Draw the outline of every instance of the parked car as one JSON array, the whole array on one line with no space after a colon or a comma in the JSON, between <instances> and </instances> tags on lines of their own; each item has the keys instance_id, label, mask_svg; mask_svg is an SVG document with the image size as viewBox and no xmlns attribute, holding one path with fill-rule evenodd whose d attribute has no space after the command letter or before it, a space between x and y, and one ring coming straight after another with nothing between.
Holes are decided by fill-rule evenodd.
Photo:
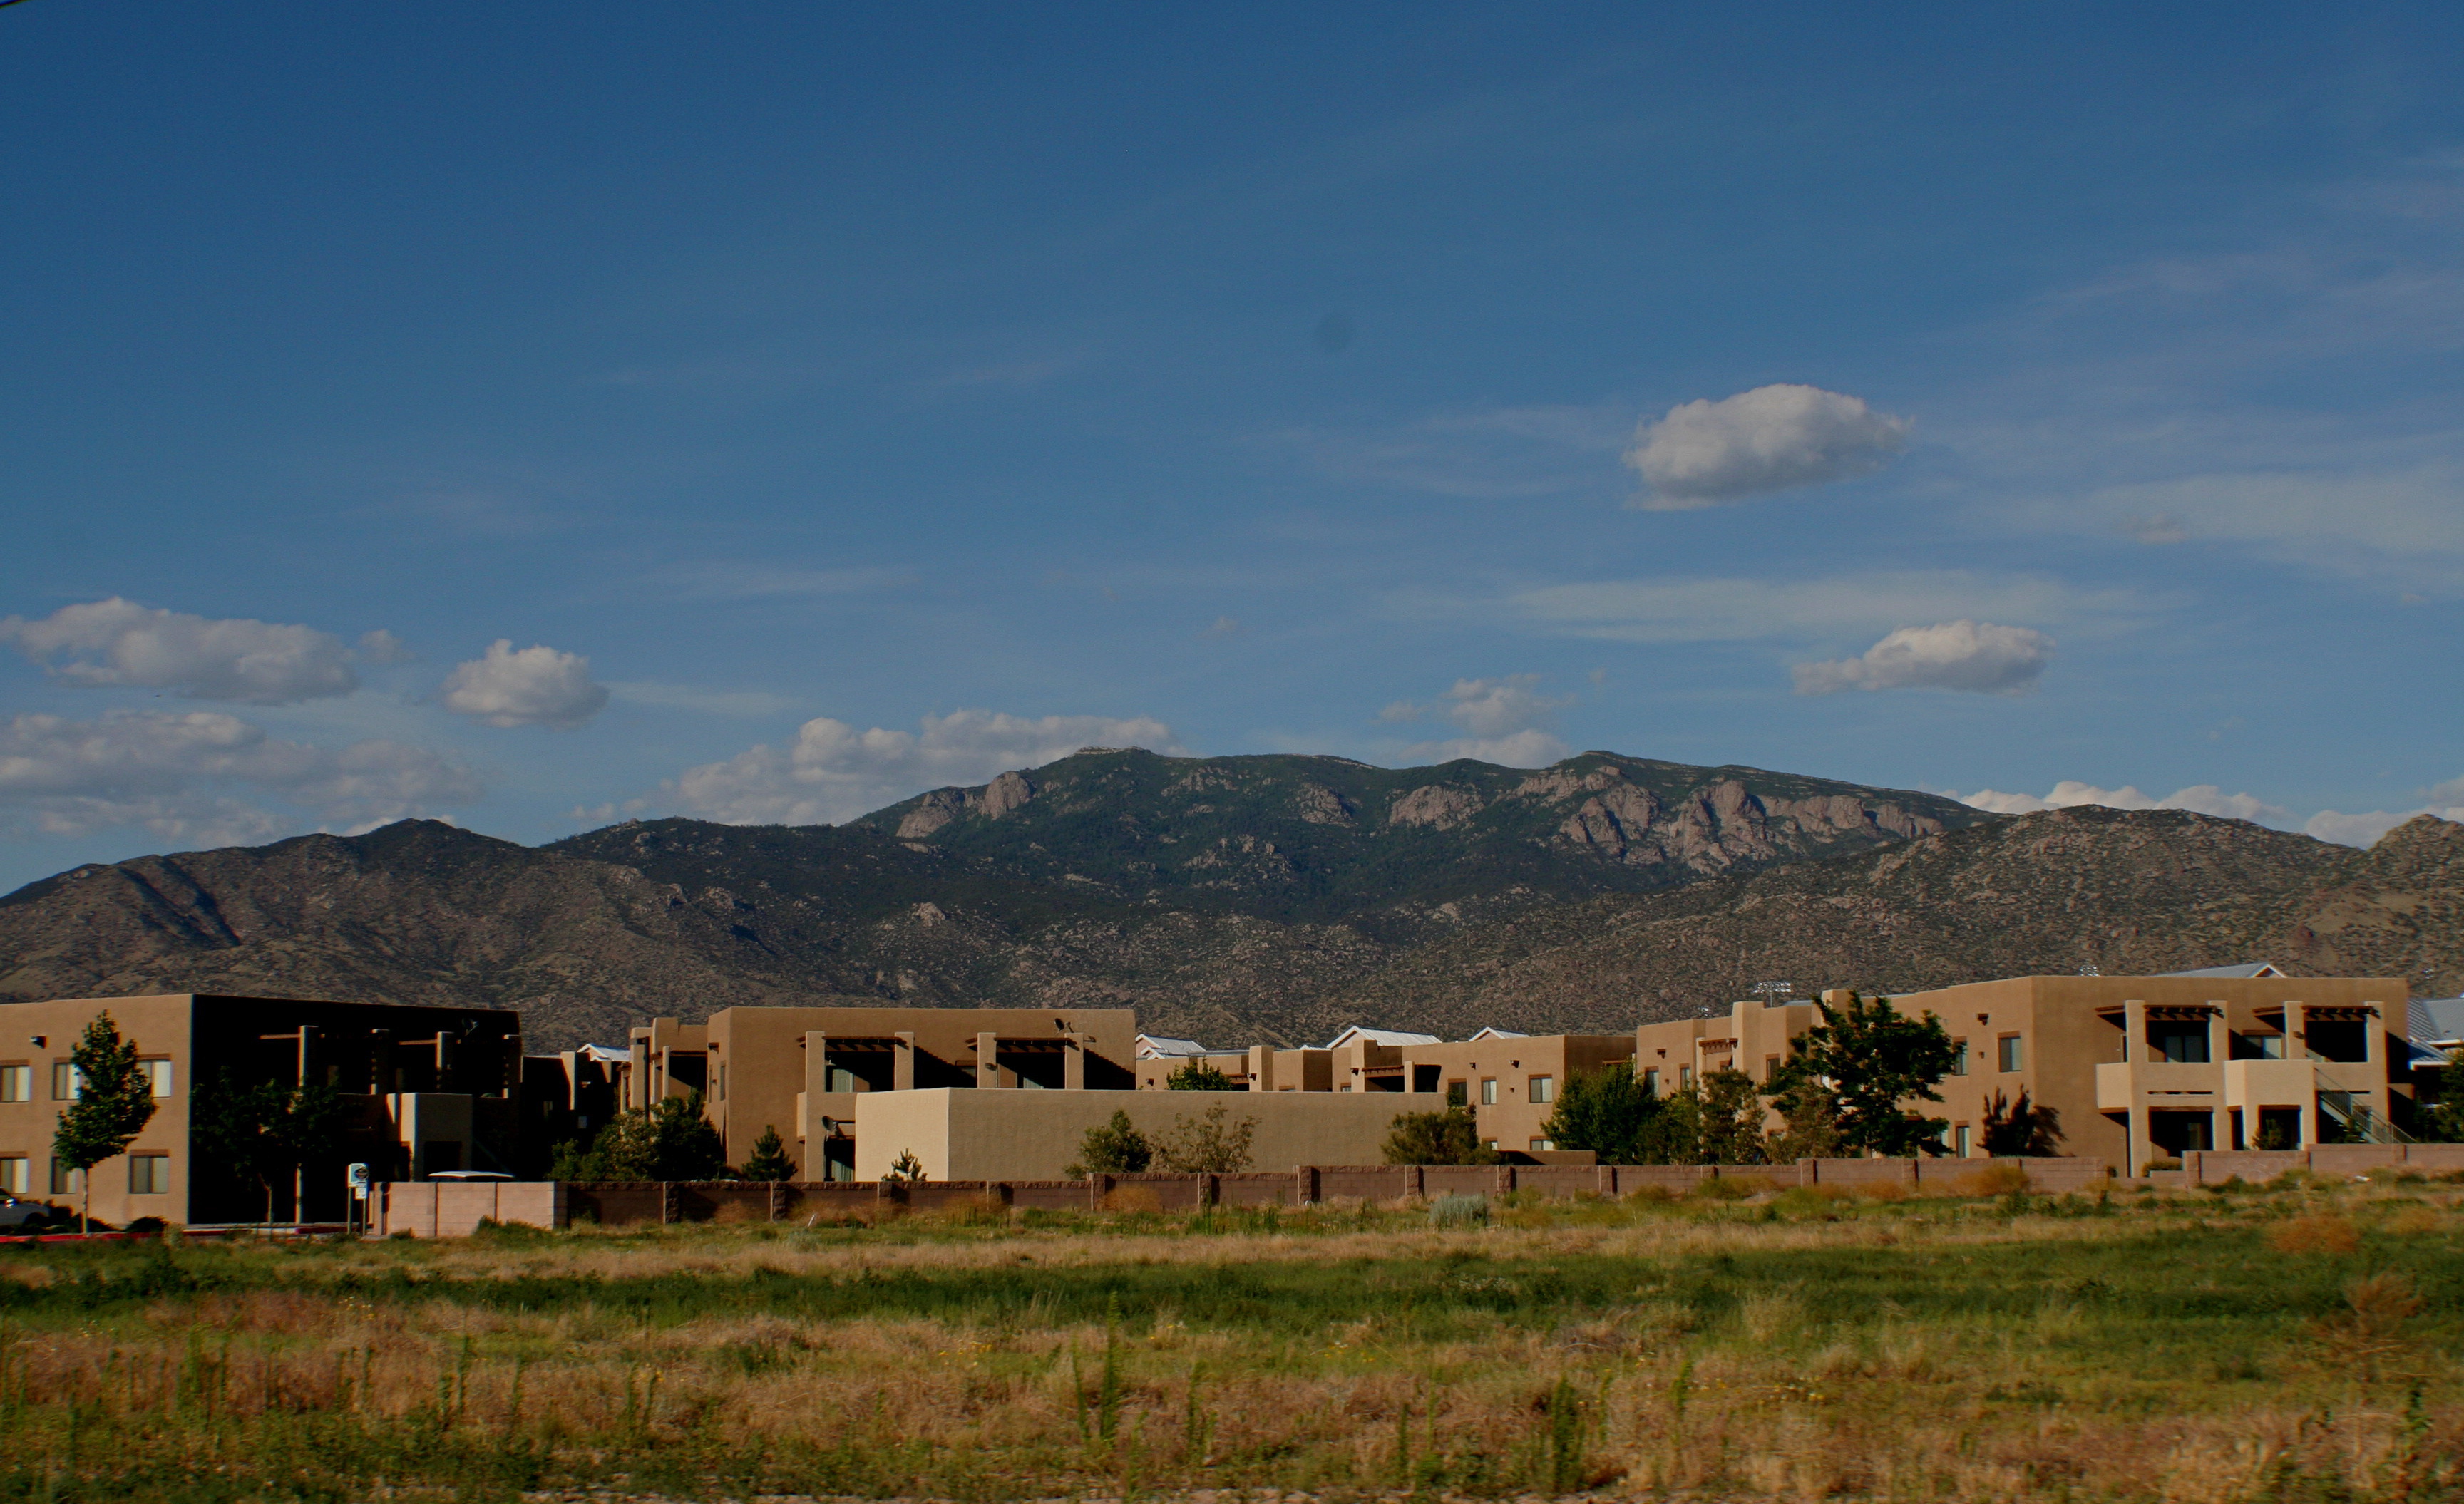
<instances>
[{"instance_id":1,"label":"parked car","mask_svg":"<svg viewBox=\"0 0 2464 1504\"><path fill-rule=\"evenodd\" d=\"M0 1232L19 1232L46 1229L55 1222L71 1220L70 1215L40 1202L21 1200L12 1196L0 1203Z\"/></svg>"}]
</instances>

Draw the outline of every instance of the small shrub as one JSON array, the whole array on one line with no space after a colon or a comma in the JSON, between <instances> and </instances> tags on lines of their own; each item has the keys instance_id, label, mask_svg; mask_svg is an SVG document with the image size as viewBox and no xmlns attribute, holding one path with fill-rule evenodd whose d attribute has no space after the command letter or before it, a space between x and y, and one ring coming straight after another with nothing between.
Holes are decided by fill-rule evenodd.
<instances>
[{"instance_id":1,"label":"small shrub","mask_svg":"<svg viewBox=\"0 0 2464 1504\"><path fill-rule=\"evenodd\" d=\"M1104 1210L1126 1213L1154 1213L1162 1210L1161 1201L1156 1191L1149 1186L1135 1184L1116 1187L1107 1192L1103 1202Z\"/></svg>"},{"instance_id":2,"label":"small shrub","mask_svg":"<svg viewBox=\"0 0 2464 1504\"><path fill-rule=\"evenodd\" d=\"M1771 1183L1760 1176L1723 1176L1705 1178L1693 1188L1689 1194L1706 1200L1726 1202L1743 1200L1771 1188Z\"/></svg>"},{"instance_id":3,"label":"small shrub","mask_svg":"<svg viewBox=\"0 0 2464 1504\"><path fill-rule=\"evenodd\" d=\"M1993 1163L1958 1177L1952 1183L1960 1194L1977 1197L2000 1196L2026 1192L2031 1187L2025 1168L2017 1165Z\"/></svg>"},{"instance_id":4,"label":"small shrub","mask_svg":"<svg viewBox=\"0 0 2464 1504\"><path fill-rule=\"evenodd\" d=\"M2183 1168L2183 1163L2179 1158L2162 1157L2147 1160L2143 1167L2145 1172L2162 1172L2176 1171Z\"/></svg>"},{"instance_id":5,"label":"small shrub","mask_svg":"<svg viewBox=\"0 0 2464 1504\"><path fill-rule=\"evenodd\" d=\"M1458 1193L1441 1196L1430 1204L1429 1216L1432 1226L1441 1229L1457 1229L1485 1226L1490 1218L1490 1201L1485 1195Z\"/></svg>"},{"instance_id":6,"label":"small shrub","mask_svg":"<svg viewBox=\"0 0 2464 1504\"><path fill-rule=\"evenodd\" d=\"M2269 1230L2268 1243L2276 1252L2291 1254L2318 1253L2338 1255L2348 1255L2358 1251L2360 1243L2358 1230L2344 1217L2332 1214L2317 1214L2289 1219Z\"/></svg>"}]
</instances>

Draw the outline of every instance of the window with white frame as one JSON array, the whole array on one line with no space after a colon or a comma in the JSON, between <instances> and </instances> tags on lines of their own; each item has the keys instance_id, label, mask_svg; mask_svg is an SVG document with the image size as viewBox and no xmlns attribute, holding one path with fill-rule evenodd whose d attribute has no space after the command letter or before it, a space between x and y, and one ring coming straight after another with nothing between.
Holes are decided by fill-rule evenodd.
<instances>
[{"instance_id":1,"label":"window with white frame","mask_svg":"<svg viewBox=\"0 0 2464 1504\"><path fill-rule=\"evenodd\" d=\"M1554 1090L1554 1080L1552 1076L1535 1075L1529 1079L1529 1101L1535 1103L1547 1103L1553 1101Z\"/></svg>"},{"instance_id":2,"label":"window with white frame","mask_svg":"<svg viewBox=\"0 0 2464 1504\"><path fill-rule=\"evenodd\" d=\"M25 1156L0 1156L0 1192L14 1196L25 1196L30 1190L30 1162Z\"/></svg>"},{"instance_id":3,"label":"window with white frame","mask_svg":"<svg viewBox=\"0 0 2464 1504\"><path fill-rule=\"evenodd\" d=\"M52 1100L62 1101L78 1100L81 1078L76 1066L71 1061L59 1060L52 1064Z\"/></svg>"},{"instance_id":4,"label":"window with white frame","mask_svg":"<svg viewBox=\"0 0 2464 1504\"><path fill-rule=\"evenodd\" d=\"M149 1058L138 1062L148 1079L150 1096L158 1101L172 1097L172 1061L167 1058Z\"/></svg>"},{"instance_id":5,"label":"window with white frame","mask_svg":"<svg viewBox=\"0 0 2464 1504\"><path fill-rule=\"evenodd\" d=\"M0 1065L0 1102L22 1102L32 1100L32 1068L30 1064Z\"/></svg>"},{"instance_id":6,"label":"window with white frame","mask_svg":"<svg viewBox=\"0 0 2464 1504\"><path fill-rule=\"evenodd\" d=\"M1494 1105L1498 1102L1497 1080L1493 1079L1483 1079L1480 1083L1480 1101L1482 1105Z\"/></svg>"},{"instance_id":7,"label":"window with white frame","mask_svg":"<svg viewBox=\"0 0 2464 1504\"><path fill-rule=\"evenodd\" d=\"M169 1155L161 1153L138 1153L129 1155L129 1191L133 1194L167 1194L170 1189Z\"/></svg>"}]
</instances>

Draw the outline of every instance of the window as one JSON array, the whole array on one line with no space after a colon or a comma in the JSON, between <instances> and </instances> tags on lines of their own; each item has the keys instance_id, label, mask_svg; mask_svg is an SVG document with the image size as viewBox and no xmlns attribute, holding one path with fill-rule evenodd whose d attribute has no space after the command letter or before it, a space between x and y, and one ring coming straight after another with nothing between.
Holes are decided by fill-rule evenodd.
<instances>
[{"instance_id":1,"label":"window","mask_svg":"<svg viewBox=\"0 0 2464 1504\"><path fill-rule=\"evenodd\" d=\"M1693 1069L1690 1065L1679 1067L1679 1081L1680 1091L1691 1087L1693 1080Z\"/></svg>"},{"instance_id":2,"label":"window","mask_svg":"<svg viewBox=\"0 0 2464 1504\"><path fill-rule=\"evenodd\" d=\"M1966 1124L1958 1124L1953 1131L1953 1152L1956 1157L1969 1157L1970 1153L1970 1127Z\"/></svg>"},{"instance_id":3,"label":"window","mask_svg":"<svg viewBox=\"0 0 2464 1504\"><path fill-rule=\"evenodd\" d=\"M50 1163L50 1189L52 1194L73 1194L82 1191L84 1184L84 1171L70 1169L60 1159L54 1157Z\"/></svg>"},{"instance_id":4,"label":"window","mask_svg":"<svg viewBox=\"0 0 2464 1504\"><path fill-rule=\"evenodd\" d=\"M1556 1146L1553 1141L1543 1138L1534 1138L1529 1141L1529 1150L1537 1152L1553 1151Z\"/></svg>"},{"instance_id":5,"label":"window","mask_svg":"<svg viewBox=\"0 0 2464 1504\"><path fill-rule=\"evenodd\" d=\"M1446 1083L1446 1101L1449 1108L1461 1108L1468 1105L1468 1092L1467 1083L1463 1080L1454 1080Z\"/></svg>"},{"instance_id":6,"label":"window","mask_svg":"<svg viewBox=\"0 0 2464 1504\"><path fill-rule=\"evenodd\" d=\"M1547 1103L1553 1101L1553 1076L1533 1076L1529 1079L1529 1101L1534 1103Z\"/></svg>"},{"instance_id":7,"label":"window","mask_svg":"<svg viewBox=\"0 0 2464 1504\"><path fill-rule=\"evenodd\" d=\"M81 1082L74 1063L64 1060L54 1062L52 1069L52 1100L64 1101L77 1100Z\"/></svg>"},{"instance_id":8,"label":"window","mask_svg":"<svg viewBox=\"0 0 2464 1504\"><path fill-rule=\"evenodd\" d=\"M149 1095L157 1101L172 1097L172 1062L167 1058L144 1059L139 1062L149 1082Z\"/></svg>"},{"instance_id":9,"label":"window","mask_svg":"<svg viewBox=\"0 0 2464 1504\"><path fill-rule=\"evenodd\" d=\"M1998 1039L1998 1070L2004 1073L2013 1073L2023 1069L2024 1055L2021 1035L2005 1035Z\"/></svg>"},{"instance_id":10,"label":"window","mask_svg":"<svg viewBox=\"0 0 2464 1504\"><path fill-rule=\"evenodd\" d=\"M1953 1039L1954 1056L1949 1074L1953 1076L1968 1076L1969 1072L1969 1058L1967 1041L1964 1037Z\"/></svg>"},{"instance_id":11,"label":"window","mask_svg":"<svg viewBox=\"0 0 2464 1504\"><path fill-rule=\"evenodd\" d=\"M0 1157L0 1192L20 1196L30 1192L29 1160L22 1156Z\"/></svg>"},{"instance_id":12,"label":"window","mask_svg":"<svg viewBox=\"0 0 2464 1504\"><path fill-rule=\"evenodd\" d=\"M169 1156L165 1154L141 1154L129 1155L129 1191L133 1194L167 1194L170 1188Z\"/></svg>"},{"instance_id":13,"label":"window","mask_svg":"<svg viewBox=\"0 0 2464 1504\"><path fill-rule=\"evenodd\" d=\"M1779 1073L1781 1058L1777 1054L1765 1057L1763 1080L1767 1083L1773 1081Z\"/></svg>"},{"instance_id":14,"label":"window","mask_svg":"<svg viewBox=\"0 0 2464 1504\"><path fill-rule=\"evenodd\" d=\"M2153 1021L2146 1027L2152 1058L2159 1061L2177 1063L2210 1063L2211 1057L2208 1028L2202 1023L2175 1021Z\"/></svg>"},{"instance_id":15,"label":"window","mask_svg":"<svg viewBox=\"0 0 2464 1504\"><path fill-rule=\"evenodd\" d=\"M32 1065L19 1064L0 1066L0 1101L18 1102L30 1101L32 1097Z\"/></svg>"},{"instance_id":16,"label":"window","mask_svg":"<svg viewBox=\"0 0 2464 1504\"><path fill-rule=\"evenodd\" d=\"M1646 1095L1657 1098L1660 1093L1660 1072L1656 1069L1645 1069L1641 1078Z\"/></svg>"},{"instance_id":17,"label":"window","mask_svg":"<svg viewBox=\"0 0 2464 1504\"><path fill-rule=\"evenodd\" d=\"M717 1069L716 1101L727 1101L728 1087L728 1065L723 1062Z\"/></svg>"},{"instance_id":18,"label":"window","mask_svg":"<svg viewBox=\"0 0 2464 1504\"><path fill-rule=\"evenodd\" d=\"M1480 1101L1482 1105L1495 1105L1498 1100L1497 1089L1497 1081L1493 1079L1483 1079L1480 1083Z\"/></svg>"}]
</instances>

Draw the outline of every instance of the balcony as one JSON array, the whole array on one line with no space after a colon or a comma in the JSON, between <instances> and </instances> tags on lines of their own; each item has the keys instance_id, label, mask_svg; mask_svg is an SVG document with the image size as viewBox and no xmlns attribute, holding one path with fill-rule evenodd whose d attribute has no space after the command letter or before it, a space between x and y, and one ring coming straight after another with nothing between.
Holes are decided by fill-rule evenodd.
<instances>
[{"instance_id":1,"label":"balcony","mask_svg":"<svg viewBox=\"0 0 2464 1504\"><path fill-rule=\"evenodd\" d=\"M2127 1111L2143 1104L2143 1098L2160 1099L2155 1104L2194 1108L2216 1106L2227 1084L2226 1073L2233 1065L2279 1063L2270 1062L2189 1063L2123 1061L2100 1064L2097 1068L2098 1107L2101 1111Z\"/></svg>"}]
</instances>

